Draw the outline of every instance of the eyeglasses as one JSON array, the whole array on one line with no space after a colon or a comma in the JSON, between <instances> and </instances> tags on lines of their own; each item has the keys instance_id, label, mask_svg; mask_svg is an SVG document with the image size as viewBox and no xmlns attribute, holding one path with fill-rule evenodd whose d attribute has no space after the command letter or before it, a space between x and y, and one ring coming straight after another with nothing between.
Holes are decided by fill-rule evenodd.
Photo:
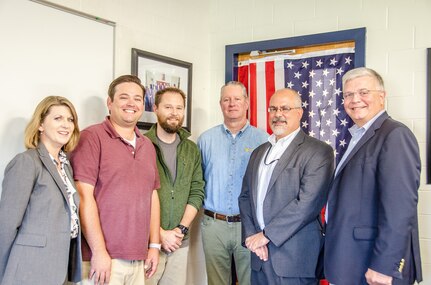
<instances>
[{"instance_id":1,"label":"eyeglasses","mask_svg":"<svg viewBox=\"0 0 431 285\"><path fill-rule=\"evenodd\" d=\"M286 114L293 109L301 109L301 107L291 107L293 108L286 106L277 107L273 106L270 106L268 109L268 113L272 114L276 114L278 110L279 111L283 114Z\"/></svg>"},{"instance_id":2,"label":"eyeglasses","mask_svg":"<svg viewBox=\"0 0 431 285\"><path fill-rule=\"evenodd\" d=\"M272 145L271 145L266 154L263 161L266 166L268 166L275 162L276 162L280 159L278 158L279 159L275 159L271 161L268 164L267 160L268 156L271 151L272 147Z\"/></svg>"},{"instance_id":3,"label":"eyeglasses","mask_svg":"<svg viewBox=\"0 0 431 285\"><path fill-rule=\"evenodd\" d=\"M349 100L353 98L354 96L354 94L358 94L361 98L367 97L371 92L385 92L382 90L374 90L362 89L357 90L359 91L353 92L343 92L343 98Z\"/></svg>"}]
</instances>

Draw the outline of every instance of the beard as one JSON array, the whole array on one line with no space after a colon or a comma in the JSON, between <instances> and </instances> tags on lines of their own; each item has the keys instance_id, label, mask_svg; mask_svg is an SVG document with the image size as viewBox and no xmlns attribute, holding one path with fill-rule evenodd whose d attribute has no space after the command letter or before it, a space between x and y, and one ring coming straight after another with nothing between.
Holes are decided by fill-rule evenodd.
<instances>
[{"instance_id":1,"label":"beard","mask_svg":"<svg viewBox=\"0 0 431 285\"><path fill-rule=\"evenodd\" d=\"M158 123L162 128L165 131L170 134L175 133L181 128L184 120L184 117L175 116L171 116L166 118L161 118L159 115L158 117ZM168 121L170 119L177 119L179 120L175 123L177 124L169 124Z\"/></svg>"},{"instance_id":2,"label":"beard","mask_svg":"<svg viewBox=\"0 0 431 285\"><path fill-rule=\"evenodd\" d=\"M271 121L271 125L270 126L272 131L274 135L279 136L283 134L286 130L286 127L284 126L275 126L275 123L279 122L283 122L287 123L287 122L284 118L280 117L276 117Z\"/></svg>"}]
</instances>

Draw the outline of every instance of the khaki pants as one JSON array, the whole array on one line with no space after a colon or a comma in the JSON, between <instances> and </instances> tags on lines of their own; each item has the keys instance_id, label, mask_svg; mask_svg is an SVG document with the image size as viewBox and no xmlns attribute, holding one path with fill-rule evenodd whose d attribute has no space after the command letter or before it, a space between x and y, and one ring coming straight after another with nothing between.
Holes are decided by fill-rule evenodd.
<instances>
[{"instance_id":1,"label":"khaki pants","mask_svg":"<svg viewBox=\"0 0 431 285\"><path fill-rule=\"evenodd\" d=\"M188 258L189 246L187 246L178 249L172 253L168 254L162 251L160 252L159 259L159 264L156 272L151 278L146 281L146 285L186 285L187 275L187 268Z\"/></svg>"},{"instance_id":2,"label":"khaki pants","mask_svg":"<svg viewBox=\"0 0 431 285\"><path fill-rule=\"evenodd\" d=\"M145 280L144 261L133 261L118 259L112 259L111 264L111 273L109 285L145 285ZM83 280L77 284L84 285L93 285L94 283L92 279L88 279L89 272L91 267L90 262L83 262L82 266L83 272Z\"/></svg>"}]
</instances>

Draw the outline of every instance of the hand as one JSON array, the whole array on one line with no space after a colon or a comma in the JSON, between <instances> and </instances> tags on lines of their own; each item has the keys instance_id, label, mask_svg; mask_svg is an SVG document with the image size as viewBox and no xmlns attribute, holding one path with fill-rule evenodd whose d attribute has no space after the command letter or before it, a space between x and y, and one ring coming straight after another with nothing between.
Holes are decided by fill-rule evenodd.
<instances>
[{"instance_id":1,"label":"hand","mask_svg":"<svg viewBox=\"0 0 431 285\"><path fill-rule=\"evenodd\" d=\"M385 275L376 271L373 270L369 268L368 269L365 275L367 283L371 285L391 285L392 283L392 276Z\"/></svg>"},{"instance_id":2,"label":"hand","mask_svg":"<svg viewBox=\"0 0 431 285\"><path fill-rule=\"evenodd\" d=\"M155 248L149 248L147 258L144 263L144 268L147 279L148 278L152 277L155 273L156 272L159 261L159 250Z\"/></svg>"},{"instance_id":3,"label":"hand","mask_svg":"<svg viewBox=\"0 0 431 285\"><path fill-rule=\"evenodd\" d=\"M91 266L88 278L93 279L94 283L94 285L101 285L108 284L110 280L111 268L111 258L105 249L103 252L96 252L93 254L90 262Z\"/></svg>"},{"instance_id":4,"label":"hand","mask_svg":"<svg viewBox=\"0 0 431 285\"><path fill-rule=\"evenodd\" d=\"M263 246L258 248L253 252L262 260L265 261L269 260L268 259L268 249L266 245Z\"/></svg>"},{"instance_id":5,"label":"hand","mask_svg":"<svg viewBox=\"0 0 431 285\"><path fill-rule=\"evenodd\" d=\"M263 234L263 232L259 232L259 233L253 235L246 238L245 243L246 246L250 251L255 252L257 248L259 248L268 244L270 240L266 238Z\"/></svg>"},{"instance_id":6,"label":"hand","mask_svg":"<svg viewBox=\"0 0 431 285\"><path fill-rule=\"evenodd\" d=\"M181 245L182 244L182 240L184 236L178 228L176 228L172 230L166 230L160 229L160 235L162 247L167 253L173 252L178 249Z\"/></svg>"}]
</instances>

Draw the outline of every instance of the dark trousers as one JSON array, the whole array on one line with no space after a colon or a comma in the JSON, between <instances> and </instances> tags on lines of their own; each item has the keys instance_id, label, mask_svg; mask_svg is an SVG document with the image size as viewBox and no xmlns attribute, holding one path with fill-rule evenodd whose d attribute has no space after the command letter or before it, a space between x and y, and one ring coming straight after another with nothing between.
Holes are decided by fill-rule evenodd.
<instances>
[{"instance_id":1,"label":"dark trousers","mask_svg":"<svg viewBox=\"0 0 431 285\"><path fill-rule=\"evenodd\" d=\"M252 270L251 275L251 285L318 285L319 281L314 278L289 278L285 277L277 276L273 269L270 259L268 261L264 262L262 267L260 271Z\"/></svg>"}]
</instances>

